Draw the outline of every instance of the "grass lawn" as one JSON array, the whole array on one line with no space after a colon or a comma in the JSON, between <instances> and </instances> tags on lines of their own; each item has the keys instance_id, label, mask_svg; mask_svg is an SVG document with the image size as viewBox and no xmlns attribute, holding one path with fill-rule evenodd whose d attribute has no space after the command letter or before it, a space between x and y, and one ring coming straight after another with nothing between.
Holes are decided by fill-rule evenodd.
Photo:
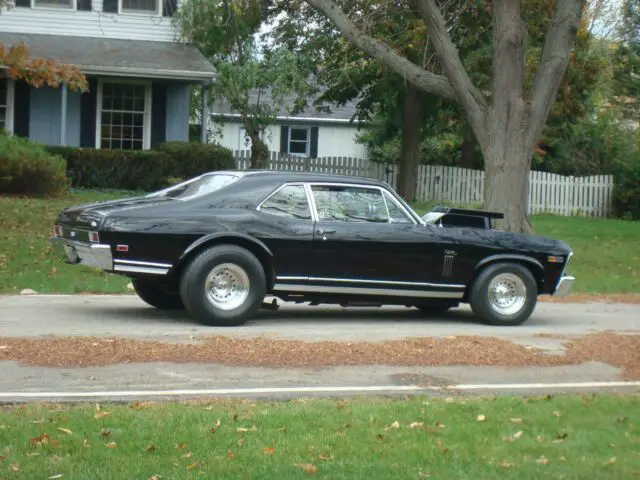
<instances>
[{"instance_id":1,"label":"grass lawn","mask_svg":"<svg viewBox=\"0 0 640 480\"><path fill-rule=\"evenodd\" d=\"M53 200L35 199L21 199L13 197L0 196L0 293L16 293L28 287L40 293L126 293L127 278L105 274L88 268L68 265L53 256L48 241L57 212L64 206L132 195L132 192L112 191L84 191L80 190L65 198ZM569 270L578 277L574 290L578 292L597 293L627 293L640 292L640 222L632 222L574 217L534 216L532 220L537 233L567 241L575 251ZM428 205L420 205L416 208L421 212L427 209Z\"/></svg>"},{"instance_id":2,"label":"grass lawn","mask_svg":"<svg viewBox=\"0 0 640 480\"><path fill-rule=\"evenodd\" d=\"M407 400L361 399L348 402L331 400L301 400L277 403L222 401L206 404L139 404L101 405L99 412L94 405L73 406L32 404L22 407L4 407L0 412L0 477L8 479L57 478L125 479L256 478L282 479L310 477L338 479L503 478L531 479L548 478L628 479L640 478L640 396L569 396L528 399L515 398L448 400L424 397Z\"/></svg>"}]
</instances>

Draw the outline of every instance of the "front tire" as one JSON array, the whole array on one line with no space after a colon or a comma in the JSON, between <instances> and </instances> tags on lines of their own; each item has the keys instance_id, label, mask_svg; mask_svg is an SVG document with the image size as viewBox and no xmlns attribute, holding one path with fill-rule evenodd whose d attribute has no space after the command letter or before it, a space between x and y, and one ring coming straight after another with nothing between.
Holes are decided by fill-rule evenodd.
<instances>
[{"instance_id":1,"label":"front tire","mask_svg":"<svg viewBox=\"0 0 640 480\"><path fill-rule=\"evenodd\" d=\"M250 251L234 245L219 245L203 251L188 264L181 277L180 288L180 295L187 311L203 324L210 326L238 326L243 324L260 308L266 292L266 277L262 264Z\"/></svg>"},{"instance_id":2,"label":"front tire","mask_svg":"<svg viewBox=\"0 0 640 480\"><path fill-rule=\"evenodd\" d=\"M139 278L132 278L131 282L137 295L146 303L156 308L163 310L177 310L185 308L179 293L174 293L164 289L158 284L147 279Z\"/></svg>"},{"instance_id":3,"label":"front tire","mask_svg":"<svg viewBox=\"0 0 640 480\"><path fill-rule=\"evenodd\" d=\"M473 312L487 324L498 326L514 326L521 325L529 319L537 303L538 288L535 280L530 270L520 264L508 263L501 263L488 266L482 271L474 282L470 292L469 299Z\"/></svg>"}]
</instances>

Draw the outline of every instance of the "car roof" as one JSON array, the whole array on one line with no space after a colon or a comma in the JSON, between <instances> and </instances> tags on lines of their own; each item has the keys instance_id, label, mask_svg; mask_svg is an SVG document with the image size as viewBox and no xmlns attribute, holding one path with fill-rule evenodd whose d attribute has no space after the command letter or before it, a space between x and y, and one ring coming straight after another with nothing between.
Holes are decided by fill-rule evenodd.
<instances>
[{"instance_id":1,"label":"car roof","mask_svg":"<svg viewBox=\"0 0 640 480\"><path fill-rule=\"evenodd\" d=\"M229 170L208 172L208 174L225 174L238 175L242 177L260 177L277 179L277 181L293 182L297 181L306 182L352 183L357 184L382 186L389 187L388 183L376 179L353 175L344 175L314 172L302 172L278 170L257 170Z\"/></svg>"}]
</instances>

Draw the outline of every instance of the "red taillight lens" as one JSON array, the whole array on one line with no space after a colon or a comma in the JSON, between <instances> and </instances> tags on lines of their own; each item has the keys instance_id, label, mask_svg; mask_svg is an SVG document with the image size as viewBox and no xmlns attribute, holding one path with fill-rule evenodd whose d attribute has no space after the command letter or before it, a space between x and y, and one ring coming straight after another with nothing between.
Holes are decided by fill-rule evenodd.
<instances>
[{"instance_id":1,"label":"red taillight lens","mask_svg":"<svg viewBox=\"0 0 640 480\"><path fill-rule=\"evenodd\" d=\"M90 241L93 242L98 243L99 241L99 236L98 232L91 232L89 233Z\"/></svg>"}]
</instances>

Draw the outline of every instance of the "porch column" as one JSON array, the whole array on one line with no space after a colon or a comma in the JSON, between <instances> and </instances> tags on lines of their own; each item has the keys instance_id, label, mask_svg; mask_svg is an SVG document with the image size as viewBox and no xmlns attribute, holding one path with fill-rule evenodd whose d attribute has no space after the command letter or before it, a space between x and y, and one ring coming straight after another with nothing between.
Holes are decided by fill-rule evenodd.
<instances>
[{"instance_id":1,"label":"porch column","mask_svg":"<svg viewBox=\"0 0 640 480\"><path fill-rule=\"evenodd\" d=\"M60 126L61 134L60 145L66 145L66 134L67 112L67 85L62 83L61 90L61 121Z\"/></svg>"},{"instance_id":2,"label":"porch column","mask_svg":"<svg viewBox=\"0 0 640 480\"><path fill-rule=\"evenodd\" d=\"M201 90L201 130L200 135L201 139L201 143L207 143L207 136L209 115L208 102L208 91L206 85L202 85Z\"/></svg>"}]
</instances>

